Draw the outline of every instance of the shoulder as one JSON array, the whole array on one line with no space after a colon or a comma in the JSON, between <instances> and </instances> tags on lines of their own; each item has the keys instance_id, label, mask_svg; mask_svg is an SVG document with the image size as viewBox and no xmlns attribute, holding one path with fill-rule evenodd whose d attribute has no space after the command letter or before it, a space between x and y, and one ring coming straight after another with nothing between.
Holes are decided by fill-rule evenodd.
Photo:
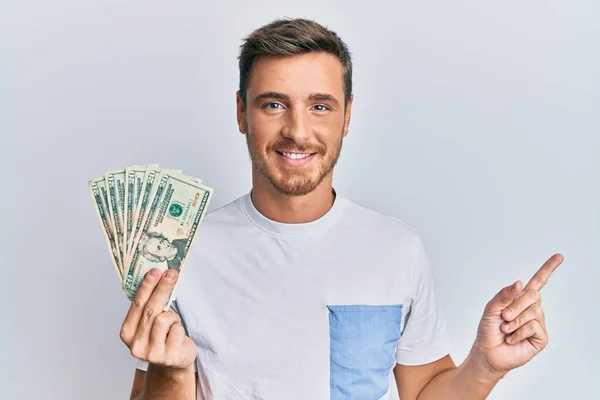
<instances>
[{"instance_id":1,"label":"shoulder","mask_svg":"<svg viewBox=\"0 0 600 400\"><path fill-rule=\"evenodd\" d=\"M208 212L205 216L201 224L203 230L208 229L212 230L221 227L226 227L231 228L232 225L240 224L241 225L243 221L244 212L242 206L243 197L238 197Z\"/></svg>"},{"instance_id":2,"label":"shoulder","mask_svg":"<svg viewBox=\"0 0 600 400\"><path fill-rule=\"evenodd\" d=\"M397 243L401 242L406 243L412 246L418 247L421 239L420 233L415 227L408 224L398 217L384 213L373 208L359 203L351 199L345 198L345 210L344 217L341 222L342 228L362 231L365 235L369 235L381 239L389 239L389 241Z\"/></svg>"},{"instance_id":3,"label":"shoulder","mask_svg":"<svg viewBox=\"0 0 600 400\"><path fill-rule=\"evenodd\" d=\"M239 235L244 236L248 235L248 231L249 225L242 206L243 196L234 199L207 212L200 224L194 240L198 244L194 246L202 249L219 247L231 243L230 240L223 240Z\"/></svg>"}]
</instances>

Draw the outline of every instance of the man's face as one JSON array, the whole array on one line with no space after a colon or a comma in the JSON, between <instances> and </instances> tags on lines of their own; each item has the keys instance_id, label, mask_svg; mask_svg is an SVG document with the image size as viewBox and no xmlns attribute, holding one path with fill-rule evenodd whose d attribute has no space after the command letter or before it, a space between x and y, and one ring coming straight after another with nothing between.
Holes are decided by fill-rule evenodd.
<instances>
[{"instance_id":1,"label":"man's face","mask_svg":"<svg viewBox=\"0 0 600 400\"><path fill-rule=\"evenodd\" d=\"M288 195L304 195L311 192L326 178L330 177L341 151L342 139L346 136L351 113L352 97L344 113L344 86L342 65L334 55L322 53L311 53L291 57L259 57L254 63L247 92L247 102L245 110L238 94L238 121L241 132L245 134L254 172L281 193Z\"/></svg>"},{"instance_id":2,"label":"man's face","mask_svg":"<svg viewBox=\"0 0 600 400\"><path fill-rule=\"evenodd\" d=\"M149 238L146 243L146 248L149 253L162 258L168 259L172 259L177 253L177 248L173 245L166 239L154 238Z\"/></svg>"}]
</instances>

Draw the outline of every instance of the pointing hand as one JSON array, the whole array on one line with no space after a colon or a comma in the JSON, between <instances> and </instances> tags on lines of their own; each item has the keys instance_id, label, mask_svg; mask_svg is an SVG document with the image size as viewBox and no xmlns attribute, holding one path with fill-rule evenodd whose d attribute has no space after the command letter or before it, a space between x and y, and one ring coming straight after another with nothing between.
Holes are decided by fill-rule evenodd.
<instances>
[{"instance_id":1,"label":"pointing hand","mask_svg":"<svg viewBox=\"0 0 600 400\"><path fill-rule=\"evenodd\" d=\"M492 373L502 375L513 369L524 365L545 348L548 342L544 313L542 309L540 291L548 281L551 275L563 261L564 257L560 254L555 254L543 264L523 289L521 281L516 281L513 285L503 288L486 306L479 326L474 348L483 359L483 365L487 365Z\"/></svg>"}]
</instances>

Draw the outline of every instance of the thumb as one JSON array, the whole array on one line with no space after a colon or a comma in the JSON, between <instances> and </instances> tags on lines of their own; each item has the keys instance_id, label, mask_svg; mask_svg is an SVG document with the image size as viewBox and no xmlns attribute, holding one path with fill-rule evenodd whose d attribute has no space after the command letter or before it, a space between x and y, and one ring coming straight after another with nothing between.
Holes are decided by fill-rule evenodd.
<instances>
[{"instance_id":1,"label":"thumb","mask_svg":"<svg viewBox=\"0 0 600 400\"><path fill-rule=\"evenodd\" d=\"M486 309L487 312L501 312L512 303L514 299L518 296L522 289L523 283L519 280L511 285L504 288L494 296L487 306Z\"/></svg>"}]
</instances>

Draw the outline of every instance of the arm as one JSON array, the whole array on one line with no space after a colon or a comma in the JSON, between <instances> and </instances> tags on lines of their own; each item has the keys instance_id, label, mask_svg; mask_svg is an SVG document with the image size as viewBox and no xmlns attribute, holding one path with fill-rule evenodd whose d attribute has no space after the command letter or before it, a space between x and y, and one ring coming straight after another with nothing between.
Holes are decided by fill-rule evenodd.
<instances>
[{"instance_id":1,"label":"arm","mask_svg":"<svg viewBox=\"0 0 600 400\"><path fill-rule=\"evenodd\" d=\"M420 394L427 385L438 376L448 371L454 370L457 367L451 357L448 355L436 361L422 365L407 365L397 364L394 370L394 374L398 388L398 392L402 400L414 400L418 399Z\"/></svg>"},{"instance_id":2,"label":"arm","mask_svg":"<svg viewBox=\"0 0 600 400\"><path fill-rule=\"evenodd\" d=\"M562 255L555 255L546 262L522 290L520 280L502 289L486 306L478 328L477 338L469 354L463 363L458 368L443 359L427 364L408 367L399 364L394 371L398 385L402 400L479 400L486 399L496 385L508 372L525 364L546 347L548 340L545 324L544 314L541 308L541 296L539 292L546 283L552 272L559 266L563 259Z\"/></svg>"},{"instance_id":3,"label":"arm","mask_svg":"<svg viewBox=\"0 0 600 400\"><path fill-rule=\"evenodd\" d=\"M176 312L163 310L178 278L178 271L168 270L161 275L160 270L154 269L147 273L137 291L125 320L121 328L120 337L130 350L132 356L147 365L147 372L136 371L131 395L132 399L195 399L196 385L194 371L194 361L196 357L196 344L186 335L181 318Z\"/></svg>"},{"instance_id":4,"label":"arm","mask_svg":"<svg viewBox=\"0 0 600 400\"><path fill-rule=\"evenodd\" d=\"M130 397L130 400L141 400L141 396L144 388L145 383L146 371L141 370L137 368L135 371L132 389Z\"/></svg>"},{"instance_id":5,"label":"arm","mask_svg":"<svg viewBox=\"0 0 600 400\"><path fill-rule=\"evenodd\" d=\"M195 399L197 376L194 372L192 367L178 373L171 373L153 365L149 365L148 373L142 370L136 369L130 399L135 400L164 399L170 398L183 399Z\"/></svg>"},{"instance_id":6,"label":"arm","mask_svg":"<svg viewBox=\"0 0 600 400\"><path fill-rule=\"evenodd\" d=\"M416 366L406 366L398 364L394 371L401 400L482 400L487 398L498 381L503 377L499 374L485 371L485 365L480 365L471 353L460 366L456 367L449 355L437 361L428 364Z\"/></svg>"}]
</instances>

